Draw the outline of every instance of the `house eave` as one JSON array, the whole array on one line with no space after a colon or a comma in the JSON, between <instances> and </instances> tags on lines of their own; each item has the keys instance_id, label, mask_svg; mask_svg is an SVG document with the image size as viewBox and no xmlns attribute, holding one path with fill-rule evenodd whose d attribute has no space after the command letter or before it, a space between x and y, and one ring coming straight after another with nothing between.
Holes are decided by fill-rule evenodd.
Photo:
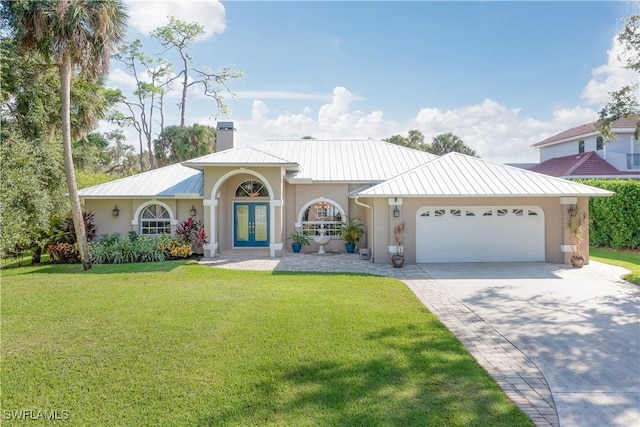
<instances>
[{"instance_id":1,"label":"house eave","mask_svg":"<svg viewBox=\"0 0 640 427\"><path fill-rule=\"evenodd\" d=\"M203 170L208 167L233 167L242 168L249 169L247 168L266 167L276 167L283 168L289 171L299 171L299 165L296 163L245 163L241 162L225 163L192 163L186 162L181 165L188 167L198 170Z\"/></svg>"},{"instance_id":2,"label":"house eave","mask_svg":"<svg viewBox=\"0 0 640 427\"><path fill-rule=\"evenodd\" d=\"M575 193L547 194L543 193L539 194L436 194L426 195L404 194L377 194L373 195L367 194L358 194L358 193L350 195L351 198L387 198L391 197L414 198L520 198L543 197L547 198L564 197L609 197L615 194L612 192L604 192L602 193Z\"/></svg>"}]
</instances>

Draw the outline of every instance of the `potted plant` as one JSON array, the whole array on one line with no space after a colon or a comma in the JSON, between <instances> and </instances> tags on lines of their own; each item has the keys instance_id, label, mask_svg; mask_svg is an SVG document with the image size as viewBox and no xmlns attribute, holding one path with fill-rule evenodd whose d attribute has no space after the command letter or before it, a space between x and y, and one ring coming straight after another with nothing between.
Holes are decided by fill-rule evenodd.
<instances>
[{"instance_id":1,"label":"potted plant","mask_svg":"<svg viewBox=\"0 0 640 427\"><path fill-rule=\"evenodd\" d=\"M290 238L292 241L292 248L293 252L298 253L301 251L302 246L307 245L309 245L309 241L307 237L304 234L297 231L293 231L289 236L289 240Z\"/></svg>"},{"instance_id":2,"label":"potted plant","mask_svg":"<svg viewBox=\"0 0 640 427\"><path fill-rule=\"evenodd\" d=\"M571 236L573 245L572 250L571 263L573 267L582 268L585 262L585 258L580 249L584 239L584 232L587 225L587 216L586 212L580 213L578 209L572 206L569 211L567 226Z\"/></svg>"},{"instance_id":3,"label":"potted plant","mask_svg":"<svg viewBox=\"0 0 640 427\"><path fill-rule=\"evenodd\" d=\"M362 236L364 232L364 226L361 221L357 218L353 217L347 217L342 224L341 233L341 237L344 241L347 253L354 253L356 244Z\"/></svg>"},{"instance_id":4,"label":"potted plant","mask_svg":"<svg viewBox=\"0 0 640 427\"><path fill-rule=\"evenodd\" d=\"M403 221L395 225L393 230L394 234L394 238L396 242L396 253L391 255L391 263L394 268L402 268L404 264L405 259L403 253L403 236L405 229L405 222Z\"/></svg>"}]
</instances>

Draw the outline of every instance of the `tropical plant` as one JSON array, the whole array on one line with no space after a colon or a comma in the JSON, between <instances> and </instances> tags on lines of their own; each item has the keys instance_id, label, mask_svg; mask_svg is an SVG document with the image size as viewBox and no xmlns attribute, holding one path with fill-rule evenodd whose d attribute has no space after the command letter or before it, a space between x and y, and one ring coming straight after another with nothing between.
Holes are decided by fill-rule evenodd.
<instances>
[{"instance_id":1,"label":"tropical plant","mask_svg":"<svg viewBox=\"0 0 640 427\"><path fill-rule=\"evenodd\" d=\"M573 246L572 249L572 258L583 258L581 250L581 246L584 240L584 234L585 230L588 225L588 218L586 212L581 212L575 207L570 208L567 223L567 227L571 236Z\"/></svg>"},{"instance_id":2,"label":"tropical plant","mask_svg":"<svg viewBox=\"0 0 640 427\"><path fill-rule=\"evenodd\" d=\"M204 226L200 220L195 220L190 217L177 226L175 234L183 243L193 244L197 248L202 248L204 245L208 244L206 232L204 230Z\"/></svg>"},{"instance_id":3,"label":"tropical plant","mask_svg":"<svg viewBox=\"0 0 640 427\"><path fill-rule=\"evenodd\" d=\"M346 244L356 244L364 233L364 226L358 217L347 217L343 220L340 233L342 238Z\"/></svg>"},{"instance_id":4,"label":"tropical plant","mask_svg":"<svg viewBox=\"0 0 640 427\"><path fill-rule=\"evenodd\" d=\"M288 238L294 243L295 243L303 245L309 245L310 243L307 236L297 231L295 231L290 234Z\"/></svg>"},{"instance_id":5,"label":"tropical plant","mask_svg":"<svg viewBox=\"0 0 640 427\"><path fill-rule=\"evenodd\" d=\"M71 99L71 76L77 71L88 80L94 80L106 74L109 67L109 58L118 42L123 39L126 29L126 15L122 1L118 0L84 1L43 0L38 2L22 1L9 2L8 11L8 18L16 32L16 38L24 49L39 52L46 58L52 59L58 67L60 77L62 141L67 184L80 255L84 270L90 270L92 265L77 187L72 154ZM72 130L79 136L88 129L79 127Z\"/></svg>"},{"instance_id":6,"label":"tropical plant","mask_svg":"<svg viewBox=\"0 0 640 427\"><path fill-rule=\"evenodd\" d=\"M404 221L403 221L395 225L393 230L394 234L394 239L398 248L402 246L403 244L403 236L405 231L406 225Z\"/></svg>"}]
</instances>

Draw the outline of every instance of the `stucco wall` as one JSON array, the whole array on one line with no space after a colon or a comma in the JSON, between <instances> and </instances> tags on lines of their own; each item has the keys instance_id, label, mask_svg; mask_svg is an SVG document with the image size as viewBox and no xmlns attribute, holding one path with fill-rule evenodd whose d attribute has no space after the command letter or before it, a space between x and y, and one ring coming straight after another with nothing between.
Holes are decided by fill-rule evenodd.
<instances>
[{"instance_id":1,"label":"stucco wall","mask_svg":"<svg viewBox=\"0 0 640 427\"><path fill-rule=\"evenodd\" d=\"M97 226L97 231L98 235L118 233L122 235L126 235L131 231L139 232L139 225L132 222L140 223L136 215L142 205L151 202L161 202L168 206L174 219L179 223L190 218L190 212L192 205L196 210L196 216L194 219L203 221L204 217L204 211L203 204L201 199L174 199L159 198L155 199L88 199L84 201L84 209L94 213L95 222ZM119 214L116 218L111 214L116 204L119 210ZM172 227L172 234L175 230L175 224Z\"/></svg>"},{"instance_id":2,"label":"stucco wall","mask_svg":"<svg viewBox=\"0 0 640 427\"><path fill-rule=\"evenodd\" d=\"M395 245L392 231L395 224L405 220L406 228L404 238L404 255L407 263L416 263L416 237L415 232L417 211L420 207L428 206L538 206L544 211L545 229L545 261L552 263L566 263L570 254L563 253L561 246L569 244L569 237L566 231L566 215L567 205L561 205L560 197L517 198L403 198L403 203L400 207L401 216L397 219L392 216L393 207L388 205L388 198L362 199L363 202L374 206L372 226L375 234L375 241L373 245L373 255L375 263L385 263L389 262L388 246ZM587 198L578 198L578 206L583 207L588 205ZM588 253L588 230L582 252Z\"/></svg>"}]
</instances>

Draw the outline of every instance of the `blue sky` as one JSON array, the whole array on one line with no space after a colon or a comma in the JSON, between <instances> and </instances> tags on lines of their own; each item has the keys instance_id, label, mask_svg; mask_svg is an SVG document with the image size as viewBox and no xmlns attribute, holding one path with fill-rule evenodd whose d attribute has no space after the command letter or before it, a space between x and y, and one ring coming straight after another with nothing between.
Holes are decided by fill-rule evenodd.
<instances>
[{"instance_id":1,"label":"blue sky","mask_svg":"<svg viewBox=\"0 0 640 427\"><path fill-rule=\"evenodd\" d=\"M211 35L193 46L192 56L196 65L216 68L231 65L245 73L244 78L229 85L238 96L226 99L232 113L217 119L234 121L240 146L268 139L294 139L307 135L331 139L382 138L420 128L429 140L438 133L453 132L485 158L502 162L537 162L538 155L529 145L564 129L594 120L607 92L639 77L623 68L613 38L622 27L624 18L637 11L629 2L315 2L176 1L151 2L129 1L130 19L129 40L140 38L149 54L161 51L146 35L170 14L186 21L198 20ZM215 125L215 103L197 96L187 107L187 121ZM111 84L130 92L130 83L115 60L112 65ZM178 110L169 101L167 124L177 124Z\"/></svg>"}]
</instances>

